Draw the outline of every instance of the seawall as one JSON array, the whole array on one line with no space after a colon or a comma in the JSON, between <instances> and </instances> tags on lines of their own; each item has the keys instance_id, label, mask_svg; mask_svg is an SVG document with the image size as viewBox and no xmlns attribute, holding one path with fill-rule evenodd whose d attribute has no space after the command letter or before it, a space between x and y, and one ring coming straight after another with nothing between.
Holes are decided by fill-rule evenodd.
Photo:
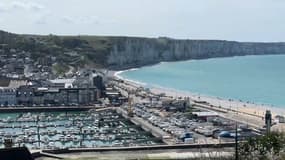
<instances>
[{"instance_id":1,"label":"seawall","mask_svg":"<svg viewBox=\"0 0 285 160\"><path fill-rule=\"evenodd\" d=\"M99 152L118 151L138 151L151 150L178 149L192 149L211 148L215 149L222 148L231 148L235 146L235 143L229 142L225 143L215 144L187 144L167 145L161 145L149 146L145 146L125 147L115 147L95 148L75 148L65 149L47 150L43 150L43 152L55 154L75 153L80 152Z\"/></svg>"}]
</instances>

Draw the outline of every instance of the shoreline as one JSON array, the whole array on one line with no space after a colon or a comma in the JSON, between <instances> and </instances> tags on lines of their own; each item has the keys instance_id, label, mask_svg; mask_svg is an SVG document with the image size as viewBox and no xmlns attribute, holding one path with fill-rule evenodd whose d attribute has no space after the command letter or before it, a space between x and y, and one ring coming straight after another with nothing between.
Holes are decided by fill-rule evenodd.
<instances>
[{"instance_id":1,"label":"shoreline","mask_svg":"<svg viewBox=\"0 0 285 160\"><path fill-rule=\"evenodd\" d=\"M234 110L238 112L247 114L252 116L259 117L259 118L264 117L266 110L270 110L272 114L272 118L274 119L277 115L285 116L285 109L274 106L273 106L251 102L247 101L247 102L240 100L229 98L229 99L216 96L212 96L204 95L197 93L193 93L189 91L185 91L169 88L153 85L148 85L144 83L139 82L125 78L123 78L120 74L127 71L140 69L138 68L135 68L126 70L118 71L114 71L113 75L111 76L117 79L122 80L133 86L138 87L149 88L150 92L156 94L160 94L164 93L167 96L174 97L172 98L184 97L188 97L193 101L205 101L209 103L209 104L217 107L221 107L228 110Z\"/></svg>"}]
</instances>

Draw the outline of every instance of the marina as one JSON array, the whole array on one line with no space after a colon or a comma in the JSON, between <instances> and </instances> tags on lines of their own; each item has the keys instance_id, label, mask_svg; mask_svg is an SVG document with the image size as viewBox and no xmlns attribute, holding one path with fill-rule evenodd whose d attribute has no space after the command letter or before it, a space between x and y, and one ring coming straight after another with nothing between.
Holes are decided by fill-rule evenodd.
<instances>
[{"instance_id":1,"label":"marina","mask_svg":"<svg viewBox=\"0 0 285 160\"><path fill-rule=\"evenodd\" d=\"M116 147L139 146L145 146L163 144L159 139L152 136L151 133L145 131L140 128L112 110L97 111L93 110L77 112L52 112L30 113L18 113L0 114L0 147L4 148L4 139L9 138L13 140L13 146L25 146L31 149L52 149L75 148L84 148L107 147Z\"/></svg>"}]
</instances>

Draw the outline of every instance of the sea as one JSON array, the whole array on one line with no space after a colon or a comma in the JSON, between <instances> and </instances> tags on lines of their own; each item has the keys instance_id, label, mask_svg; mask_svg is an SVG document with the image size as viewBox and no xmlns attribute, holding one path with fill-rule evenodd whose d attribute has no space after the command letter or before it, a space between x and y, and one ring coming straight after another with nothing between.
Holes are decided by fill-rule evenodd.
<instances>
[{"instance_id":1,"label":"sea","mask_svg":"<svg viewBox=\"0 0 285 160\"><path fill-rule=\"evenodd\" d=\"M285 108L285 55L259 55L257 56L241 56L225 58L217 58L198 60L193 60L173 62L163 62L156 65L143 67L120 72L117 76L142 84L146 87L162 87L168 89L173 89L179 91L184 91L199 95L215 97L221 97L227 99L241 100L248 102L253 102L257 104L268 105L276 107Z\"/></svg>"}]
</instances>

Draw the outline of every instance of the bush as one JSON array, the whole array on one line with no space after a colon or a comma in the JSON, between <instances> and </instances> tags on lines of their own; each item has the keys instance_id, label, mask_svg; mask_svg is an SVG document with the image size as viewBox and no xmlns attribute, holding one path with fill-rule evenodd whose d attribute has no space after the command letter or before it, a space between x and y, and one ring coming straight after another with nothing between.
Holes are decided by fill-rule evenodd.
<instances>
[{"instance_id":1,"label":"bush","mask_svg":"<svg viewBox=\"0 0 285 160\"><path fill-rule=\"evenodd\" d=\"M261 160L259 159L268 160L274 159L276 160L281 159L279 160L284 159L285 143L285 137L284 133L274 132L271 133L263 136L262 136L250 138L247 142L241 143L239 149L239 153L240 159L249 160Z\"/></svg>"}]
</instances>

